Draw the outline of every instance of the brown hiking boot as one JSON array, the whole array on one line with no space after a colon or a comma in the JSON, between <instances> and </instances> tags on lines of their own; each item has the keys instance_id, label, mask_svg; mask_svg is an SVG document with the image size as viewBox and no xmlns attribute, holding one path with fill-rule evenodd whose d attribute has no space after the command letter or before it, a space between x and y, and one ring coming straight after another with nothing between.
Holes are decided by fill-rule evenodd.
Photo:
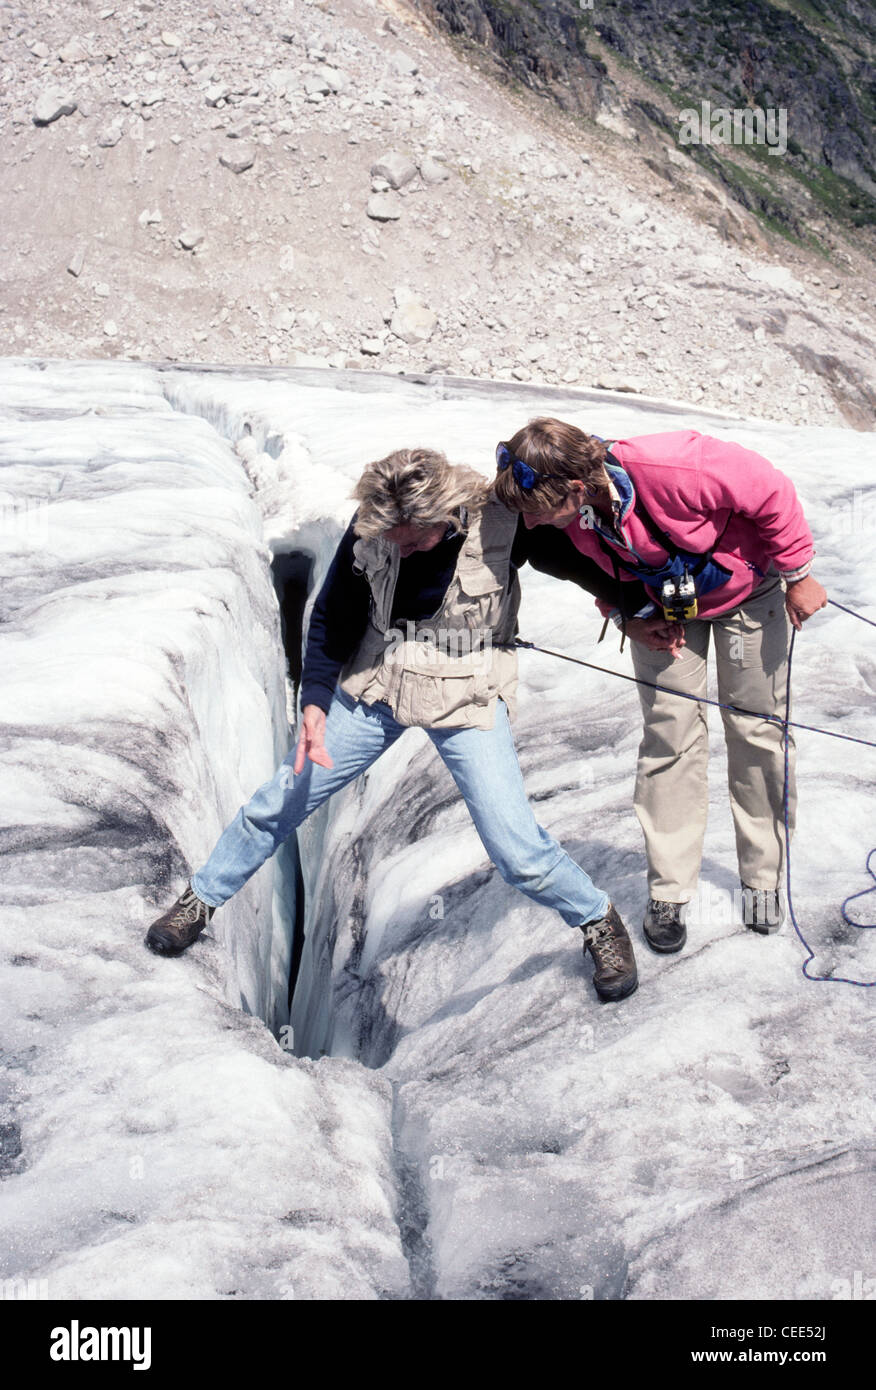
<instances>
[{"instance_id":1,"label":"brown hiking boot","mask_svg":"<svg viewBox=\"0 0 876 1390\"><path fill-rule=\"evenodd\" d=\"M580 926L584 937L584 954L590 951L596 966L593 982L598 996L605 1001L620 1000L632 993L638 985L637 969L631 941L622 920L613 905L609 905L606 917Z\"/></svg>"},{"instance_id":2,"label":"brown hiking boot","mask_svg":"<svg viewBox=\"0 0 876 1390\"><path fill-rule=\"evenodd\" d=\"M166 955L179 955L195 942L209 922L215 909L200 900L189 885L175 904L162 916L151 925L145 938L145 945L155 952Z\"/></svg>"},{"instance_id":3,"label":"brown hiking boot","mask_svg":"<svg viewBox=\"0 0 876 1390\"><path fill-rule=\"evenodd\" d=\"M646 941L656 953L674 953L682 949L686 941L686 931L685 920L686 904L650 898L643 923L643 930Z\"/></svg>"}]
</instances>

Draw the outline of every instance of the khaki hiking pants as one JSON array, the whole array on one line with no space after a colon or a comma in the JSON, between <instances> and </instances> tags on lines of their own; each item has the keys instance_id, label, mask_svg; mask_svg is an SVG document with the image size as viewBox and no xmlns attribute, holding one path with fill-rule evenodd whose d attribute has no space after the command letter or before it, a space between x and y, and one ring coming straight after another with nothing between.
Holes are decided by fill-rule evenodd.
<instances>
[{"instance_id":1,"label":"khaki hiking pants","mask_svg":"<svg viewBox=\"0 0 876 1390\"><path fill-rule=\"evenodd\" d=\"M644 717L644 733L639 752L634 805L645 836L650 897L665 901L686 903L696 890L708 809L708 738L705 705L638 686ZM635 642L630 643L636 675L697 696L707 695L707 654L711 635L714 639L719 701L784 717L788 653L792 628L786 613L782 580L770 576L740 607L712 619L697 619L686 622L686 646L679 661L666 652L654 652ZM784 789L784 740L781 726L722 710L727 747L730 803L734 820L740 880L752 888L775 890L781 887L785 864L783 795ZM796 802L793 736L789 733L789 826L793 831Z\"/></svg>"}]
</instances>

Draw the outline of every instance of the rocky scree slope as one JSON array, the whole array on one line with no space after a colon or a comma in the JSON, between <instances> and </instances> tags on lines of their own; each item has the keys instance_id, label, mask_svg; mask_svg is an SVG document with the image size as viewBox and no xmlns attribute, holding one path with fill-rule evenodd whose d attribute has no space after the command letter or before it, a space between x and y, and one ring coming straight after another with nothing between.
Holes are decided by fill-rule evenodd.
<instances>
[{"instance_id":1,"label":"rocky scree slope","mask_svg":"<svg viewBox=\"0 0 876 1390\"><path fill-rule=\"evenodd\" d=\"M0 2L0 177L5 191L0 278L0 340L9 354L344 366L597 386L675 398L761 417L871 427L876 411L870 356L873 299L866 251L838 239L831 260L772 237L724 186L655 128L631 138L597 63L580 81L582 115L497 81L472 48L461 56L427 17L402 1L330 0L290 8L278 0L217 1L193 11L179 3L72 3L60 11L38 0L28 7Z\"/></svg>"}]
</instances>

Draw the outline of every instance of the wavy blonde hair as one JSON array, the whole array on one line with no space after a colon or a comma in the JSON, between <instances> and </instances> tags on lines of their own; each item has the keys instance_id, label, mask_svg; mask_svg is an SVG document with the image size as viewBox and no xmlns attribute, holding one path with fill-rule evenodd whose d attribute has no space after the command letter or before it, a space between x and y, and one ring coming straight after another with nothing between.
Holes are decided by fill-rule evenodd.
<instances>
[{"instance_id":1,"label":"wavy blonde hair","mask_svg":"<svg viewBox=\"0 0 876 1390\"><path fill-rule=\"evenodd\" d=\"M378 461L367 465L353 492L360 505L355 524L355 533L362 538L374 538L403 524L426 528L440 523L449 524L458 532L462 529L459 508L464 505L469 511L481 509L489 498L491 484L475 471L463 465L451 465L443 453L424 448L398 450Z\"/></svg>"}]
</instances>

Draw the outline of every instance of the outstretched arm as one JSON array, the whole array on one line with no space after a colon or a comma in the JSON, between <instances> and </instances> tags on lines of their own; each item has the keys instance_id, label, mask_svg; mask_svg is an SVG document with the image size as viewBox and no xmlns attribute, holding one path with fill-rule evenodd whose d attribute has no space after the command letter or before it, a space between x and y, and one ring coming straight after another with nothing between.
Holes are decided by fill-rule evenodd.
<instances>
[{"instance_id":1,"label":"outstretched arm","mask_svg":"<svg viewBox=\"0 0 876 1390\"><path fill-rule=\"evenodd\" d=\"M623 616L626 635L652 650L670 651L678 658L685 643L683 624L667 622L640 581L632 579L618 583L592 559L580 552L564 531L549 525L527 529L521 516L512 552L512 563L519 566L527 561L538 570L558 578L572 581L595 596L599 610L606 617Z\"/></svg>"},{"instance_id":2,"label":"outstretched arm","mask_svg":"<svg viewBox=\"0 0 876 1390\"><path fill-rule=\"evenodd\" d=\"M563 530L550 525L527 528L521 514L512 550L511 561L518 569L528 561L535 569L561 579L573 582L593 595L604 604L623 612L624 617L631 617L644 608L654 607L643 585L637 580L624 581L620 585L592 559L578 550Z\"/></svg>"},{"instance_id":3,"label":"outstretched arm","mask_svg":"<svg viewBox=\"0 0 876 1390\"><path fill-rule=\"evenodd\" d=\"M370 588L364 576L355 572L353 568L355 534L352 521L340 542L312 611L308 630L301 684L302 723L293 771L297 774L304 769L305 758L326 767L332 767L332 762L324 746L326 715L331 704L341 669L356 649L367 627L370 602Z\"/></svg>"},{"instance_id":4,"label":"outstretched arm","mask_svg":"<svg viewBox=\"0 0 876 1390\"><path fill-rule=\"evenodd\" d=\"M303 771L306 758L330 770L334 765L325 747L326 712L317 705L309 704L303 708L301 730L297 745L293 771L296 776Z\"/></svg>"}]
</instances>

